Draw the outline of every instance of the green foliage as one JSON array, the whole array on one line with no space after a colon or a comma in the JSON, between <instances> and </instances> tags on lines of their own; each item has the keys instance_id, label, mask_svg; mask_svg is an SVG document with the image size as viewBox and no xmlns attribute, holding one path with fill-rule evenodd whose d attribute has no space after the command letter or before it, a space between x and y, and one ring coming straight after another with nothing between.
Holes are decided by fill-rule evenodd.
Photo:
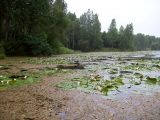
<instances>
[{"instance_id":1,"label":"green foliage","mask_svg":"<svg viewBox=\"0 0 160 120\"><path fill-rule=\"evenodd\" d=\"M93 77L93 75L91 78L89 77L76 78L62 82L57 85L58 88L62 88L66 90L75 89L80 89L91 92L99 92L105 95L107 95L109 91L116 90L117 90L119 86L124 85L123 80L119 78L115 78L115 79L108 81L110 80L103 80L101 77L97 76Z\"/></svg>"},{"instance_id":2,"label":"green foliage","mask_svg":"<svg viewBox=\"0 0 160 120\"><path fill-rule=\"evenodd\" d=\"M59 50L59 54L73 54L74 52L74 51L68 48L64 47L60 47Z\"/></svg>"},{"instance_id":3,"label":"green foliage","mask_svg":"<svg viewBox=\"0 0 160 120\"><path fill-rule=\"evenodd\" d=\"M38 82L38 81L41 79L36 76L31 75L33 76L24 76L26 75L20 76L11 76L1 75L0 78L0 90L7 89L8 88L19 87L23 85L27 85Z\"/></svg>"},{"instance_id":4,"label":"green foliage","mask_svg":"<svg viewBox=\"0 0 160 120\"><path fill-rule=\"evenodd\" d=\"M160 41L152 43L151 48L153 50L160 50Z\"/></svg>"},{"instance_id":5,"label":"green foliage","mask_svg":"<svg viewBox=\"0 0 160 120\"><path fill-rule=\"evenodd\" d=\"M153 36L146 36L142 34L133 35L133 25L129 24L125 27L121 26L118 32L116 25L116 20L113 18L109 27L108 32L101 33L101 24L99 20L98 15L93 13L93 11L89 10L80 16L78 19L75 14L71 13L67 13L67 3L63 0L15 0L2 0L0 3L0 35L1 37L0 42L4 43L5 46L0 47L5 49L7 55L31 55L35 56L40 55L46 55L68 53L72 53L71 49L75 50L88 51L95 51L100 50L104 47L107 48L111 48L123 50L160 50L160 39ZM4 56L2 49L0 55L2 59ZM43 39L39 35L43 33Z\"/></svg>"},{"instance_id":6,"label":"green foliage","mask_svg":"<svg viewBox=\"0 0 160 120\"><path fill-rule=\"evenodd\" d=\"M156 84L158 81L158 79L156 78L147 77L146 79L146 83L152 85Z\"/></svg>"},{"instance_id":7,"label":"green foliage","mask_svg":"<svg viewBox=\"0 0 160 120\"><path fill-rule=\"evenodd\" d=\"M153 36L146 35L139 33L135 35L134 36L134 50L160 50L160 39Z\"/></svg>"},{"instance_id":8,"label":"green foliage","mask_svg":"<svg viewBox=\"0 0 160 120\"><path fill-rule=\"evenodd\" d=\"M107 37L109 41L108 43L112 49L114 47L117 48L118 46L118 31L116 27L116 20L114 19L112 19L110 26L108 30Z\"/></svg>"},{"instance_id":9,"label":"green foliage","mask_svg":"<svg viewBox=\"0 0 160 120\"><path fill-rule=\"evenodd\" d=\"M64 47L64 45L60 42L54 42L54 45L52 46L53 50L53 53L56 54L70 54L74 53L74 51L68 48Z\"/></svg>"},{"instance_id":10,"label":"green foliage","mask_svg":"<svg viewBox=\"0 0 160 120\"><path fill-rule=\"evenodd\" d=\"M105 47L110 48L114 48L122 50L133 50L133 25L131 24L127 24L126 28L125 29L122 25L119 30L119 31L117 30L116 25L116 20L114 19L112 19L110 26L107 33L105 32L102 33L102 38L104 46Z\"/></svg>"},{"instance_id":11,"label":"green foliage","mask_svg":"<svg viewBox=\"0 0 160 120\"><path fill-rule=\"evenodd\" d=\"M47 42L46 39L40 38L41 37L36 37L28 35L22 35L16 38L18 39L16 41L12 41L8 42L5 46L7 56L8 55L26 55L31 56L46 55L50 55L52 54L52 50L50 46Z\"/></svg>"},{"instance_id":12,"label":"green foliage","mask_svg":"<svg viewBox=\"0 0 160 120\"><path fill-rule=\"evenodd\" d=\"M59 88L62 88L66 90L71 90L69 89L77 88L78 87L77 82L62 82L56 86Z\"/></svg>"},{"instance_id":13,"label":"green foliage","mask_svg":"<svg viewBox=\"0 0 160 120\"><path fill-rule=\"evenodd\" d=\"M127 25L124 31L124 35L123 39L124 37L124 42L125 46L124 49L129 50L133 50L133 24L127 24Z\"/></svg>"},{"instance_id":14,"label":"green foliage","mask_svg":"<svg viewBox=\"0 0 160 120\"><path fill-rule=\"evenodd\" d=\"M87 51L99 49L102 47L101 31L101 25L98 18L98 15L93 13L93 11L89 10L87 12L83 14L80 18L80 34L79 49L83 51Z\"/></svg>"},{"instance_id":15,"label":"green foliage","mask_svg":"<svg viewBox=\"0 0 160 120\"><path fill-rule=\"evenodd\" d=\"M37 0L39 1L31 0L22 1L24 0L18 0L14 1L6 0L7 1L2 1L0 4L0 11L1 15L0 22L0 29L1 41L5 43L5 48L7 52L7 55L51 55L52 51L51 47L55 49L53 44L56 42L60 42L65 45L65 40L66 40L64 32L68 22L66 18L66 3L62 0L54 0L56 1L48 0ZM47 36L46 37L45 39L40 38L38 34L43 33Z\"/></svg>"},{"instance_id":16,"label":"green foliage","mask_svg":"<svg viewBox=\"0 0 160 120\"><path fill-rule=\"evenodd\" d=\"M80 30L80 25L79 20L76 16L75 14L69 13L68 12L67 16L69 23L68 22L68 27L66 29L67 43L67 45L66 46L71 49L78 50L79 49L79 45L80 35L79 36Z\"/></svg>"}]
</instances>

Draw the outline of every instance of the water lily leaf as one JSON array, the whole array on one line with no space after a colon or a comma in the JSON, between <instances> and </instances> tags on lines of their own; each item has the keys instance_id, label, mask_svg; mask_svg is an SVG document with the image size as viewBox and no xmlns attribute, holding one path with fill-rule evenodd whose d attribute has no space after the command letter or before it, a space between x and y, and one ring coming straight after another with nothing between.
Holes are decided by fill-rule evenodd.
<instances>
[{"instance_id":1,"label":"water lily leaf","mask_svg":"<svg viewBox=\"0 0 160 120\"><path fill-rule=\"evenodd\" d=\"M58 83L57 87L62 88L66 90L73 89L73 88L77 88L78 86L77 82L63 82L59 84Z\"/></svg>"},{"instance_id":2,"label":"water lily leaf","mask_svg":"<svg viewBox=\"0 0 160 120\"><path fill-rule=\"evenodd\" d=\"M0 70L6 70L11 68L7 65L0 65Z\"/></svg>"},{"instance_id":3,"label":"water lily leaf","mask_svg":"<svg viewBox=\"0 0 160 120\"><path fill-rule=\"evenodd\" d=\"M122 79L121 78L117 78L113 81L117 84L115 85L124 85L124 83Z\"/></svg>"},{"instance_id":4,"label":"water lily leaf","mask_svg":"<svg viewBox=\"0 0 160 120\"><path fill-rule=\"evenodd\" d=\"M160 69L160 65L154 64L156 65L151 66L153 67L157 67L156 68Z\"/></svg>"},{"instance_id":5,"label":"water lily leaf","mask_svg":"<svg viewBox=\"0 0 160 120\"><path fill-rule=\"evenodd\" d=\"M147 79L146 82L148 84L156 84L158 80L156 79L158 78L152 78L148 76L146 79Z\"/></svg>"},{"instance_id":6,"label":"water lily leaf","mask_svg":"<svg viewBox=\"0 0 160 120\"><path fill-rule=\"evenodd\" d=\"M136 85L140 85L142 83L139 81L137 81L133 84Z\"/></svg>"},{"instance_id":7,"label":"water lily leaf","mask_svg":"<svg viewBox=\"0 0 160 120\"><path fill-rule=\"evenodd\" d=\"M121 74L133 74L133 71L120 71Z\"/></svg>"},{"instance_id":8,"label":"water lily leaf","mask_svg":"<svg viewBox=\"0 0 160 120\"><path fill-rule=\"evenodd\" d=\"M135 77L139 78L143 78L143 75L140 73L134 73Z\"/></svg>"},{"instance_id":9,"label":"water lily leaf","mask_svg":"<svg viewBox=\"0 0 160 120\"><path fill-rule=\"evenodd\" d=\"M117 74L119 72L117 70L113 69L112 69L107 73L113 74Z\"/></svg>"}]
</instances>

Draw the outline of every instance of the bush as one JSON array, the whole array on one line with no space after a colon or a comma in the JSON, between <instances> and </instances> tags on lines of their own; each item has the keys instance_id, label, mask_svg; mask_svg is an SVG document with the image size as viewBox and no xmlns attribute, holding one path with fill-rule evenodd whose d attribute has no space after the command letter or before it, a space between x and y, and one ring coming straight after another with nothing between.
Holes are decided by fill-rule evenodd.
<instances>
[{"instance_id":1,"label":"bush","mask_svg":"<svg viewBox=\"0 0 160 120\"><path fill-rule=\"evenodd\" d=\"M64 46L61 42L57 41L56 41L52 44L53 54L73 54L74 52L74 51L68 48L64 47Z\"/></svg>"},{"instance_id":2,"label":"bush","mask_svg":"<svg viewBox=\"0 0 160 120\"><path fill-rule=\"evenodd\" d=\"M59 54L73 54L74 52L74 51L68 48L64 47L60 47L59 50Z\"/></svg>"},{"instance_id":3,"label":"bush","mask_svg":"<svg viewBox=\"0 0 160 120\"><path fill-rule=\"evenodd\" d=\"M44 55L42 56L50 55L52 54L52 50L49 44L48 44L46 39L41 37L37 37L29 35L22 35L17 37L16 41L12 41L8 42L5 46L5 48L7 55L11 55L12 56L16 55L25 56L23 55L32 56L37 56Z\"/></svg>"}]
</instances>

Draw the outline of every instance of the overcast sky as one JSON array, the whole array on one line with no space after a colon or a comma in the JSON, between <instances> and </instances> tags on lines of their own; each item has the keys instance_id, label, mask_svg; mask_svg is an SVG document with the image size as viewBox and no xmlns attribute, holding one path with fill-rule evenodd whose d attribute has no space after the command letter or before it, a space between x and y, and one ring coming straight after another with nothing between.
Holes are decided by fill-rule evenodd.
<instances>
[{"instance_id":1,"label":"overcast sky","mask_svg":"<svg viewBox=\"0 0 160 120\"><path fill-rule=\"evenodd\" d=\"M134 33L142 33L152 35L156 35L154 36L160 37L160 0L65 0L67 3L68 7L68 11L70 11L73 13L75 12L77 16L78 17L88 10L89 9L93 10L93 12L98 14L99 15L99 19L101 23L102 31L107 31L113 17L114 19L115 17L117 24L118 29L122 24L124 26L129 23L133 23L134 27Z\"/></svg>"}]
</instances>

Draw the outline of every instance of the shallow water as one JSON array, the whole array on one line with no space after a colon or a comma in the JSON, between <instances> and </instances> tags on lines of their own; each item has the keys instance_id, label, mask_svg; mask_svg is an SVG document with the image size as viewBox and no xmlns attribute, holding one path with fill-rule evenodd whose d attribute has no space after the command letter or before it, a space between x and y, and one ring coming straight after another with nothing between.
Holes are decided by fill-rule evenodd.
<instances>
[{"instance_id":1,"label":"shallow water","mask_svg":"<svg viewBox=\"0 0 160 120\"><path fill-rule=\"evenodd\" d=\"M81 70L82 75L77 82L77 86L74 80L74 89L78 89L78 90L90 92L103 94L104 93L100 90L102 89L102 91L104 87L108 87L110 88L105 88L106 92L104 92L107 96L112 98L121 97L125 97L130 94L143 94L148 95L153 94L157 92L160 92L160 51L150 51L144 52L145 51L141 52L109 52L91 53L72 55L66 55L62 57L67 58L70 63L74 63L76 61L85 66L85 70ZM120 85L116 83L116 79L122 79L123 84L125 85ZM98 81L92 76L100 76L100 82L98 79ZM80 82L86 83L85 87L80 85L79 87ZM88 78L89 83L85 82L82 82L86 80L85 77ZM109 83L107 83L107 86L103 85L108 81L112 81ZM95 82L92 82L92 78L95 79ZM65 86L67 85L63 85L61 86Z\"/></svg>"}]
</instances>

